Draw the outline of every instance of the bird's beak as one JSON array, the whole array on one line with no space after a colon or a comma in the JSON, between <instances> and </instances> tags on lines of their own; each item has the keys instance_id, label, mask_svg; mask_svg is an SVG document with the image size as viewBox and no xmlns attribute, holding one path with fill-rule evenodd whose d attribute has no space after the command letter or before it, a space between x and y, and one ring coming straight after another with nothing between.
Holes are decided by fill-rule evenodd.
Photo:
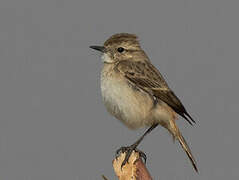
<instances>
[{"instance_id":1,"label":"bird's beak","mask_svg":"<svg viewBox=\"0 0 239 180\"><path fill-rule=\"evenodd\" d=\"M103 46L91 46L89 47L93 49L104 53L105 51L105 47Z\"/></svg>"}]
</instances>

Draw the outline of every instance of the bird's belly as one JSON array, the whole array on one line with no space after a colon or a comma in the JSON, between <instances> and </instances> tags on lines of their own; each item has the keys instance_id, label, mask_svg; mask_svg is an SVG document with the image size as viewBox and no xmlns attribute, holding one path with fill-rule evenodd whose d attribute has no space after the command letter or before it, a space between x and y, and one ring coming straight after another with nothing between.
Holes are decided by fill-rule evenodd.
<instances>
[{"instance_id":1,"label":"bird's belly","mask_svg":"<svg viewBox=\"0 0 239 180\"><path fill-rule=\"evenodd\" d=\"M132 129L135 129L144 126L148 124L150 120L149 115L153 107L153 100L148 94L141 90L131 86L126 80L119 80L109 77L111 78L101 78L101 90L104 103L109 113L110 113L120 120L128 127Z\"/></svg>"}]
</instances>

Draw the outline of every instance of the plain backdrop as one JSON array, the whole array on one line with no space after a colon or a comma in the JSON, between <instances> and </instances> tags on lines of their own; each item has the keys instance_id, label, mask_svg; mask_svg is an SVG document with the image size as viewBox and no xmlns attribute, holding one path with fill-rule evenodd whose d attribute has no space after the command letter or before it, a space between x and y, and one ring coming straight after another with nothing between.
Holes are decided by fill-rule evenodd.
<instances>
[{"instance_id":1,"label":"plain backdrop","mask_svg":"<svg viewBox=\"0 0 239 180\"><path fill-rule=\"evenodd\" d=\"M196 126L192 127L181 118L176 122L187 140L198 163L199 174L195 173L186 155L182 150L178 143L174 143L166 130L160 127L147 136L139 148L145 152L148 158L147 165L154 179L169 180L208 180L239 179L239 159L238 128L239 84L239 22L239 0L123 0L117 1L103 0L0 0L0 180L100 180L102 173L111 180L116 179L111 165L116 149L123 145L128 145L134 142L145 130L131 131L107 113L101 99L99 77L102 64L99 53L88 48L92 45L101 45L112 34L123 32L136 33L140 38L142 47L146 51L152 62L163 74L171 87L197 122Z\"/></svg>"}]
</instances>

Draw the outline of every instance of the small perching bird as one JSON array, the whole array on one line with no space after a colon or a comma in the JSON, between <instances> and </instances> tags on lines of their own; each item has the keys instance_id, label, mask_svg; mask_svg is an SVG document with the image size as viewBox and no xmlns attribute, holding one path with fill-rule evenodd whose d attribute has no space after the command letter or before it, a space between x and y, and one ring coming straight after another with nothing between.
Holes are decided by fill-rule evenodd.
<instances>
[{"instance_id":1,"label":"small perching bird","mask_svg":"<svg viewBox=\"0 0 239 180\"><path fill-rule=\"evenodd\" d=\"M136 129L142 127L150 127L135 143L128 147L123 147L118 150L126 151L127 154L122 166L126 163L131 154L137 147L146 135L159 125L159 124L167 129L172 135L174 139L177 139L188 156L195 170L198 172L195 160L188 145L179 130L175 122L179 114L191 124L196 123L186 110L182 103L170 88L158 70L151 63L145 52L141 48L137 36L133 34L121 33L112 36L105 42L103 46L90 46L91 48L102 52L103 68L101 72L101 89L103 100L108 112L124 123L125 125L131 129ZM141 155L145 155L141 151Z\"/></svg>"}]
</instances>

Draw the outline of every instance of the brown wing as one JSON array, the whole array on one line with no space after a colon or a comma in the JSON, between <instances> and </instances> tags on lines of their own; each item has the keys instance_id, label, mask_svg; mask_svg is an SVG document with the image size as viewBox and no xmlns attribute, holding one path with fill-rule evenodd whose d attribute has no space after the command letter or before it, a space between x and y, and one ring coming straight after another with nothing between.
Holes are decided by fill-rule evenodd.
<instances>
[{"instance_id":1,"label":"brown wing","mask_svg":"<svg viewBox=\"0 0 239 180\"><path fill-rule=\"evenodd\" d=\"M192 118L188 113L181 102L171 89L168 86L166 82L158 70L148 61L135 61L125 60L119 62L116 67L117 70L124 74L124 76L138 87L149 93L155 97L163 101L173 109L173 110L184 118L192 125L192 121L194 124L195 122Z\"/></svg>"}]
</instances>

